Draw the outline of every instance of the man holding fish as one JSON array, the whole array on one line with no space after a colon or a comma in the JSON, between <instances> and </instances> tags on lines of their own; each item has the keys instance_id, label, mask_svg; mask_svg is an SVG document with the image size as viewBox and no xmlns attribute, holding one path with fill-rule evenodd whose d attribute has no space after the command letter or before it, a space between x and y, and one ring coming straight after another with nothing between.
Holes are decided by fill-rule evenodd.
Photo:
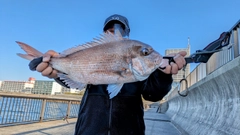
<instances>
[{"instance_id":1,"label":"man holding fish","mask_svg":"<svg viewBox=\"0 0 240 135\"><path fill-rule=\"evenodd\" d=\"M66 87L77 88L81 89L86 86L86 90L82 99L81 102L78 118L75 129L75 135L143 135L145 134L145 126L143 116L144 112L143 109L142 96L145 100L154 101L159 101L170 91L172 82L172 74L177 74L179 70L183 68L186 63L184 59L186 52L180 52L176 54L172 54L174 62L169 62L169 60L165 59L150 46L139 41L131 40L127 38L130 32L130 29L128 21L126 17L115 14L106 19L103 28L104 34L100 38L96 39L92 42L87 43L81 46L69 49L60 54L51 50L44 54L42 54L42 61L36 68L37 71L42 73L42 75L54 79L60 84ZM17 42L25 51L24 47L27 48L24 43ZM62 67L61 63L65 63L66 67ZM72 68L77 65L78 70ZM77 70L80 75L75 75ZM37 57L41 56L41 54L34 56ZM19 56L26 58L25 57L19 54ZM27 59L31 60L34 58L28 58Z\"/></svg>"}]
</instances>

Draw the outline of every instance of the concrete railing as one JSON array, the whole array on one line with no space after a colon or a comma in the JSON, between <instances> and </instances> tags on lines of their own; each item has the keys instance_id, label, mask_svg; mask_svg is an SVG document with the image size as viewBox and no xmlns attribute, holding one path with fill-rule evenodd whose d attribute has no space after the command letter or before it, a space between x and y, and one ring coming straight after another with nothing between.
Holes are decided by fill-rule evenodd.
<instances>
[{"instance_id":1,"label":"concrete railing","mask_svg":"<svg viewBox=\"0 0 240 135\"><path fill-rule=\"evenodd\" d=\"M180 126L187 132L193 135L198 134L207 135L214 134L218 135L223 134L232 134L236 135L240 133L240 70L240 56L232 61L225 65L220 68L197 83L190 87L188 96L184 97L178 96L168 101L168 109L166 114L171 117L172 122L173 122Z\"/></svg>"},{"instance_id":2,"label":"concrete railing","mask_svg":"<svg viewBox=\"0 0 240 135\"><path fill-rule=\"evenodd\" d=\"M186 79L188 80L189 92L188 96L182 97L177 94L177 89L173 90L165 99L168 101L163 104L168 104L168 108L166 113L171 119L173 123L175 123L183 129L190 134L200 134L204 135L209 134L214 134L218 135L223 134L240 134L240 66L240 59L239 55L240 49L239 45L240 39L240 21L238 21L230 30L231 35L230 40L230 44L223 51L213 54L212 56L206 64L203 63L198 65L196 69L192 71L190 75ZM185 89L183 84L180 91L184 93Z\"/></svg>"}]
</instances>

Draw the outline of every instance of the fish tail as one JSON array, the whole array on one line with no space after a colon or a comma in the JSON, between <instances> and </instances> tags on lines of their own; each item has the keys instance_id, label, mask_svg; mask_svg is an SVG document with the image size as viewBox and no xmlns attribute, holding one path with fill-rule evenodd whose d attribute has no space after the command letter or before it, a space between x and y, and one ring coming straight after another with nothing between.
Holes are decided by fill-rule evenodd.
<instances>
[{"instance_id":1,"label":"fish tail","mask_svg":"<svg viewBox=\"0 0 240 135\"><path fill-rule=\"evenodd\" d=\"M17 55L25 59L29 60L33 60L35 58L43 56L43 53L42 53L30 46L22 42L16 41L16 43L28 54L23 54L17 53Z\"/></svg>"}]
</instances>

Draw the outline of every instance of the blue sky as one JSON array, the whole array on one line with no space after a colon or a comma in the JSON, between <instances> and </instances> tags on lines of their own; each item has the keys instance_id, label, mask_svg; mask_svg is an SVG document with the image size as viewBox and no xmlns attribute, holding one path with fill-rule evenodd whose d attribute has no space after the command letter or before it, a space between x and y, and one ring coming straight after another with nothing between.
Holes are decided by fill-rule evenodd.
<instances>
[{"instance_id":1,"label":"blue sky","mask_svg":"<svg viewBox=\"0 0 240 135\"><path fill-rule=\"evenodd\" d=\"M130 39L135 39L146 43L152 46L156 50L163 55L166 49L175 48L183 48L187 47L187 40L190 36L191 54L197 50L202 49L211 42L218 38L221 33L230 29L240 19L239 15L240 11L240 0L201 0L197 1L193 0L125 0L118 1L114 0L20 0L0 0L0 80L26 80L30 77L34 77L38 80L50 80L37 72L30 71L28 67L28 61L17 56L16 53L24 53L14 41L24 42L43 52L51 49L60 52L70 47L90 41L95 37L102 33L103 21L109 16L113 14L120 14L126 16L129 20L131 30Z\"/></svg>"}]
</instances>

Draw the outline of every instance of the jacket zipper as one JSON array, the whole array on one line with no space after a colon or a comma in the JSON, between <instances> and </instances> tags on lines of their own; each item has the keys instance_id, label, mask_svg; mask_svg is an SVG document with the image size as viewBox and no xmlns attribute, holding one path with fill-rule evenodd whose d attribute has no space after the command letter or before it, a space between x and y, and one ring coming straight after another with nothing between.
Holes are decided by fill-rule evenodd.
<instances>
[{"instance_id":1,"label":"jacket zipper","mask_svg":"<svg viewBox=\"0 0 240 135\"><path fill-rule=\"evenodd\" d=\"M112 108L112 99L110 99L110 103L109 116L109 124L108 131L108 135L111 135L110 131L111 127L111 122Z\"/></svg>"}]
</instances>

